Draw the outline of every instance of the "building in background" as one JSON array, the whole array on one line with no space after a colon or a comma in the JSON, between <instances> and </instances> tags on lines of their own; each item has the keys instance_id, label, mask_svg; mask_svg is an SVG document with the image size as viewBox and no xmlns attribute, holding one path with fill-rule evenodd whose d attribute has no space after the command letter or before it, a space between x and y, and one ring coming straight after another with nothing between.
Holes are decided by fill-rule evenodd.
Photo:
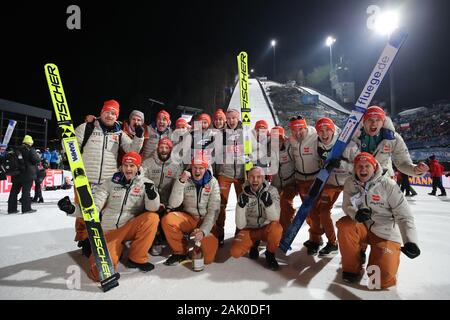
<instances>
[{"instance_id":1,"label":"building in background","mask_svg":"<svg viewBox=\"0 0 450 320\"><path fill-rule=\"evenodd\" d=\"M340 102L346 105L349 104L353 104L355 101L355 85L354 80L352 76L351 68L348 62L347 62L341 57L339 62L336 65L331 72L331 87L333 92L333 96Z\"/></svg>"},{"instance_id":2,"label":"building in background","mask_svg":"<svg viewBox=\"0 0 450 320\"><path fill-rule=\"evenodd\" d=\"M14 146L21 145L24 135L32 135L34 142L34 146L39 149L47 147L48 120L51 120L52 112L48 110L3 99L0 99L0 132L2 136L5 132L10 118L17 121L17 123L10 141L9 145Z\"/></svg>"}]
</instances>

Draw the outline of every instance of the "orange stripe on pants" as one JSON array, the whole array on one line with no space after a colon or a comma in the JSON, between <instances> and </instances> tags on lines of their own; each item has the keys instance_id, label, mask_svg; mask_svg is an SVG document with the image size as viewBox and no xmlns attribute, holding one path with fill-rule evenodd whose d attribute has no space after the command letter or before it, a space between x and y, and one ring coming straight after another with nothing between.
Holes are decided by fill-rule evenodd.
<instances>
[{"instance_id":1,"label":"orange stripe on pants","mask_svg":"<svg viewBox=\"0 0 450 320\"><path fill-rule=\"evenodd\" d=\"M283 228L283 233L285 232L291 223L293 218L295 214L295 210L293 206L293 199L297 194L297 190L295 184L291 184L287 186L285 186L282 190L278 190L280 195L280 204L281 210L280 215L280 219L279 221Z\"/></svg>"},{"instance_id":2,"label":"orange stripe on pants","mask_svg":"<svg viewBox=\"0 0 450 320\"><path fill-rule=\"evenodd\" d=\"M336 236L333 222L331 216L331 210L334 204L338 198L343 188L339 187L330 185L325 185L323 190L314 210L313 209L310 215L310 227L309 231L310 235L310 240L314 242L319 243L321 239L322 234L325 233L327 237L329 243L335 245L336 243Z\"/></svg>"},{"instance_id":3,"label":"orange stripe on pants","mask_svg":"<svg viewBox=\"0 0 450 320\"><path fill-rule=\"evenodd\" d=\"M184 238L184 234L190 234L193 230L201 225L202 220L195 218L189 214L184 212L170 212L162 218L162 222L161 224L168 243L174 254L187 254L188 250L187 246L187 242ZM202 239L201 244L204 255L204 263L209 264L213 262L218 248L218 239L211 233Z\"/></svg>"},{"instance_id":4,"label":"orange stripe on pants","mask_svg":"<svg viewBox=\"0 0 450 320\"><path fill-rule=\"evenodd\" d=\"M117 270L117 265L123 250L123 242L128 241L132 241L128 253L128 258L134 262L139 263L144 263L148 262L148 252L154 240L159 222L159 215L153 212L146 212L139 215L135 218L131 220L121 227L116 229L105 232L105 238L110 255L115 269ZM90 256L91 270L90 277L96 281L99 281L99 275L94 260L93 255Z\"/></svg>"},{"instance_id":5,"label":"orange stripe on pants","mask_svg":"<svg viewBox=\"0 0 450 320\"><path fill-rule=\"evenodd\" d=\"M339 247L342 258L342 268L344 272L359 273L362 268L360 260L360 251L363 246L368 243L371 247L368 266L374 265L379 267L381 272L381 288L387 288L396 284L396 276L400 261L400 244L395 242L380 238L370 231L368 231L365 225L352 220L350 217L347 216L342 218L336 223L338 231L337 235L339 243Z\"/></svg>"},{"instance_id":6,"label":"orange stripe on pants","mask_svg":"<svg viewBox=\"0 0 450 320\"><path fill-rule=\"evenodd\" d=\"M220 212L215 224L216 228L214 228L215 233L216 237L224 236L224 230L226 215L226 206L227 206L230 189L233 183L236 191L236 198L238 198L242 191L242 186L244 182L238 179L229 178L224 176L219 176L218 180L220 188L221 201Z\"/></svg>"},{"instance_id":7,"label":"orange stripe on pants","mask_svg":"<svg viewBox=\"0 0 450 320\"><path fill-rule=\"evenodd\" d=\"M247 253L253 245L255 241L260 240L267 242L267 251L274 253L277 249L282 236L283 230L281 224L277 221L273 221L267 225L258 229L254 229L246 228L240 231L234 239L230 250L230 254L235 258L241 257Z\"/></svg>"}]
</instances>

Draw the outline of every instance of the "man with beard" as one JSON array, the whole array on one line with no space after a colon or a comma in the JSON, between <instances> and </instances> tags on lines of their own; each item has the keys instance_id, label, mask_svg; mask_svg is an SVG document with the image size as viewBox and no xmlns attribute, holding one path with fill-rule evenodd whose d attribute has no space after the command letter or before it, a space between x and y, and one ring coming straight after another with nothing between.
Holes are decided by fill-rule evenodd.
<instances>
[{"instance_id":1,"label":"man with beard","mask_svg":"<svg viewBox=\"0 0 450 320\"><path fill-rule=\"evenodd\" d=\"M134 110L130 113L128 121L123 121L122 126L122 131L128 135L131 139L135 136L144 138L144 145L149 138L149 133L148 126L143 125L145 122L144 113L138 110ZM120 152L118 163L121 164L121 159L125 153L121 148L121 154ZM142 149L140 153L142 157Z\"/></svg>"},{"instance_id":2,"label":"man with beard","mask_svg":"<svg viewBox=\"0 0 450 320\"><path fill-rule=\"evenodd\" d=\"M209 264L213 262L218 248L218 239L210 232L213 227L219 211L220 205L220 193L219 184L208 169L209 165L207 161L203 158L193 158L191 166L191 171L185 171L181 174L180 178L175 181L169 200L169 206L173 208L180 207L180 211L171 212L164 216L162 220L162 227L166 236L173 253L164 263L166 265L174 265L186 259L188 250L187 243L184 239L185 233L195 238L195 241L200 241L204 254L204 263Z\"/></svg>"},{"instance_id":3,"label":"man with beard","mask_svg":"<svg viewBox=\"0 0 450 320\"><path fill-rule=\"evenodd\" d=\"M145 273L154 269L154 265L149 262L147 253L153 242L159 222L159 216L155 213L160 205L159 195L152 181L138 174L141 163L141 156L135 152L128 152L122 159L122 164L119 171L99 187L94 195L94 202L101 217L101 223L108 249L115 269L117 270L117 266L124 247L123 242L131 241L126 266L130 268L137 268ZM81 211L71 203L70 198L67 196L58 201L58 208L70 215L81 216ZM99 277L93 256L90 254L90 278L99 282ZM87 238L87 230L84 234Z\"/></svg>"},{"instance_id":4,"label":"man with beard","mask_svg":"<svg viewBox=\"0 0 450 320\"><path fill-rule=\"evenodd\" d=\"M144 161L142 165L143 169L142 174L154 182L160 197L160 208L158 212L161 219L171 208L168 205L170 195L174 183L179 177L182 171L182 165L175 163L171 160L171 153L173 146L172 141L166 137L163 137L158 143L157 152L152 155L153 156ZM153 255L160 255L162 251L162 247L165 237L162 229L159 227L156 237L150 252Z\"/></svg>"},{"instance_id":5,"label":"man with beard","mask_svg":"<svg viewBox=\"0 0 450 320\"><path fill-rule=\"evenodd\" d=\"M157 147L158 143L162 138L166 137L170 138L172 133L170 126L171 122L170 118L170 114L165 110L161 110L157 113L155 122L148 126L149 134L149 138L144 144L142 148L142 152L141 153L144 160L150 157Z\"/></svg>"},{"instance_id":6,"label":"man with beard","mask_svg":"<svg viewBox=\"0 0 450 320\"><path fill-rule=\"evenodd\" d=\"M118 163L119 149L128 152L134 151L138 152L141 150L144 138L136 136L131 138L121 130L120 124L117 120L119 116L120 106L118 102L114 100L109 100L104 102L103 106L101 110L100 117L90 122L86 122L78 126L75 130L77 140L81 150L87 176L93 192L95 194L95 189L105 181L110 179L117 171ZM90 247L89 242L85 233L86 227L82 218L77 218L75 224L76 234L75 241L78 241L78 245L87 257L90 253ZM77 195L75 191L75 203L78 203Z\"/></svg>"},{"instance_id":7,"label":"man with beard","mask_svg":"<svg viewBox=\"0 0 450 320\"><path fill-rule=\"evenodd\" d=\"M266 261L270 269L275 271L279 269L278 261L275 258L275 254L282 236L283 229L279 222L280 214L280 201L278 192L276 188L269 185L265 178L265 172L261 167L255 166L248 172L248 180L244 185L243 191L239 197L236 207L236 226L240 231L235 237L231 247L230 254L235 258L239 258L246 254L256 241L263 241L267 242L267 249L265 253ZM250 256L250 258L255 259L259 258L259 253L255 256Z\"/></svg>"}]
</instances>

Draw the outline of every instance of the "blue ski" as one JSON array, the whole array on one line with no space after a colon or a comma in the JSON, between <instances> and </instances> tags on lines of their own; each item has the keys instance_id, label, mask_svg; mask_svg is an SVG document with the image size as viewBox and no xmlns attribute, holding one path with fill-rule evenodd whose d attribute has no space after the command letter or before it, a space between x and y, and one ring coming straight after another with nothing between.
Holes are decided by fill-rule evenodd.
<instances>
[{"instance_id":1,"label":"blue ski","mask_svg":"<svg viewBox=\"0 0 450 320\"><path fill-rule=\"evenodd\" d=\"M378 60L372 72L357 101L351 114L347 120L338 139L333 147L326 160L324 166L332 159L340 159L344 151L354 134L360 122L370 103L396 56L400 48L407 38L407 33L403 30L399 29L393 33ZM286 231L284 236L280 242L279 248L285 253L291 249L291 245L294 240L304 221L314 206L323 189L330 174L331 169L322 168L316 178L309 191L308 195L302 204L291 224Z\"/></svg>"}]
</instances>

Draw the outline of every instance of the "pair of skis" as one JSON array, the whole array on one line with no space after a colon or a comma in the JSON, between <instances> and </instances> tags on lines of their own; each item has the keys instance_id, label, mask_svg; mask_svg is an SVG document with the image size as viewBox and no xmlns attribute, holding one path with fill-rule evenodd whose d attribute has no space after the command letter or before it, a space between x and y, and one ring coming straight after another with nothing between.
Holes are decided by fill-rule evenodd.
<instances>
[{"instance_id":1,"label":"pair of skis","mask_svg":"<svg viewBox=\"0 0 450 320\"><path fill-rule=\"evenodd\" d=\"M45 72L50 93L56 115L58 125L62 134L62 140L72 174L75 188L78 195L79 203L86 226L94 260L100 277L100 281L103 291L105 292L119 285L118 281L120 274L115 272L102 229L99 215L94 202L89 182L85 172L84 165L72 121L58 68L55 64L49 63L45 65Z\"/></svg>"},{"instance_id":2,"label":"pair of skis","mask_svg":"<svg viewBox=\"0 0 450 320\"><path fill-rule=\"evenodd\" d=\"M390 38L375 66L357 101L351 114L347 120L343 129L339 137L328 156L325 165L332 159L340 159L345 149L359 126L361 120L383 79L387 73L399 50L406 39L407 34L403 29L398 29ZM292 222L281 241L279 248L285 253L290 249L293 242L305 219L313 208L327 181L331 171L331 169L322 168L316 178L309 191L308 196L302 204Z\"/></svg>"}]
</instances>

